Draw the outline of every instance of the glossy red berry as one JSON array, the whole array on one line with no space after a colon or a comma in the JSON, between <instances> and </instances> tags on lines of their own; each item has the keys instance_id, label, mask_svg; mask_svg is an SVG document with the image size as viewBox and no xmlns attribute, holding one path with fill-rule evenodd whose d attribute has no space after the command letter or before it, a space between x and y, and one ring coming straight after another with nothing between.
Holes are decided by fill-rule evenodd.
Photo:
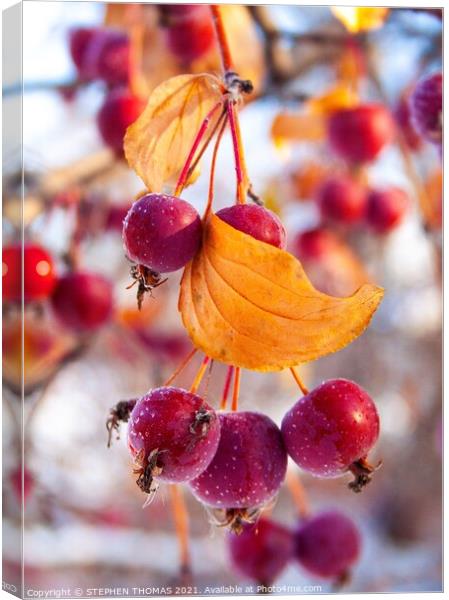
<instances>
[{"instance_id":1,"label":"glossy red berry","mask_svg":"<svg viewBox=\"0 0 449 600\"><path fill-rule=\"evenodd\" d=\"M282 223L278 217L271 211L261 206L253 204L237 204L220 210L215 214L234 228L247 234L258 240L282 249L286 247L286 233Z\"/></svg>"},{"instance_id":2,"label":"glossy red berry","mask_svg":"<svg viewBox=\"0 0 449 600\"><path fill-rule=\"evenodd\" d=\"M66 274L58 280L57 286L52 296L52 306L57 317L63 325L77 332L93 332L108 323L112 317L113 305L113 290L111 282L102 276L94 273L86 272L75 272Z\"/></svg>"},{"instance_id":3,"label":"glossy red berry","mask_svg":"<svg viewBox=\"0 0 449 600\"><path fill-rule=\"evenodd\" d=\"M438 144L442 144L442 114L443 108L442 104L443 84L442 72L437 72L419 81L410 98L410 107L413 124L415 128L424 138L433 143Z\"/></svg>"},{"instance_id":4,"label":"glossy red berry","mask_svg":"<svg viewBox=\"0 0 449 600\"><path fill-rule=\"evenodd\" d=\"M124 85L128 85L130 70L130 43L128 35L124 32L108 29L98 30L96 35L92 37L85 51L85 68L89 73L91 79L99 78L103 80L111 86Z\"/></svg>"},{"instance_id":5,"label":"glossy red berry","mask_svg":"<svg viewBox=\"0 0 449 600\"><path fill-rule=\"evenodd\" d=\"M383 190L374 190L369 193L367 206L366 219L369 226L376 232L380 234L384 234L389 232L396 228L403 220L409 205L408 195L403 190L394 187Z\"/></svg>"},{"instance_id":6,"label":"glossy red berry","mask_svg":"<svg viewBox=\"0 0 449 600\"><path fill-rule=\"evenodd\" d=\"M341 175L330 178L322 184L318 190L316 199L322 216L324 219L346 224L352 224L358 221L363 217L366 207L366 194L362 186L348 176Z\"/></svg>"},{"instance_id":7,"label":"glossy red berry","mask_svg":"<svg viewBox=\"0 0 449 600\"><path fill-rule=\"evenodd\" d=\"M144 466L148 466L150 470L149 476L166 482L184 482L193 479L207 468L214 456L218 446L220 435L220 424L214 409L199 396L182 389L173 387L161 387L151 391L139 400L132 411L128 427L128 445L133 456Z\"/></svg>"},{"instance_id":8,"label":"glossy red berry","mask_svg":"<svg viewBox=\"0 0 449 600\"><path fill-rule=\"evenodd\" d=\"M145 104L143 100L135 96L129 91L125 89L115 89L108 94L97 116L97 122L100 133L105 143L120 156L123 152L123 141L127 128L139 117L145 106Z\"/></svg>"},{"instance_id":9,"label":"glossy red berry","mask_svg":"<svg viewBox=\"0 0 449 600\"><path fill-rule=\"evenodd\" d=\"M166 34L167 44L172 53L183 63L187 63L201 57L213 47L215 40L215 34L209 5L173 5L164 7L163 13L166 26Z\"/></svg>"},{"instance_id":10,"label":"glossy red berry","mask_svg":"<svg viewBox=\"0 0 449 600\"><path fill-rule=\"evenodd\" d=\"M39 246L26 244L23 251L24 302L44 300L51 295L56 283L53 261L48 252ZM20 302L22 298L22 246L13 244L2 249L2 281L3 297L5 301Z\"/></svg>"},{"instance_id":11,"label":"glossy red berry","mask_svg":"<svg viewBox=\"0 0 449 600\"><path fill-rule=\"evenodd\" d=\"M347 576L350 569L357 561L360 555L361 543L359 531L353 522L345 515L336 511L329 511L317 515L306 520L299 525L294 535L295 549L295 556L302 567L312 574L323 578L342 579Z\"/></svg>"},{"instance_id":12,"label":"glossy red berry","mask_svg":"<svg viewBox=\"0 0 449 600\"><path fill-rule=\"evenodd\" d=\"M330 145L338 155L352 163L360 163L374 160L391 140L393 135L394 124L391 115L384 106L377 104L366 104L351 108L339 110L330 115L328 126L328 134Z\"/></svg>"},{"instance_id":13,"label":"glossy red berry","mask_svg":"<svg viewBox=\"0 0 449 600\"><path fill-rule=\"evenodd\" d=\"M300 399L285 415L281 427L282 434L288 453L299 467L319 477L334 477L342 474L355 463L365 458L377 440L379 433L379 417L374 403L368 394L354 382L342 378L325 382Z\"/></svg>"},{"instance_id":14,"label":"glossy red berry","mask_svg":"<svg viewBox=\"0 0 449 600\"><path fill-rule=\"evenodd\" d=\"M101 29L90 27L79 27L71 30L69 34L69 45L71 57L77 69L81 79L88 79L90 70L86 56L90 44L94 38L100 34Z\"/></svg>"},{"instance_id":15,"label":"glossy red berry","mask_svg":"<svg viewBox=\"0 0 449 600\"><path fill-rule=\"evenodd\" d=\"M229 553L232 565L243 577L247 577L264 586L269 586L278 578L294 555L294 539L292 531L270 519L262 517L256 523L245 524L240 535L230 533L227 538Z\"/></svg>"},{"instance_id":16,"label":"glossy red berry","mask_svg":"<svg viewBox=\"0 0 449 600\"><path fill-rule=\"evenodd\" d=\"M200 247L202 229L201 220L195 208L187 202L177 197L154 193L142 197L133 204L125 219L123 227L123 238L126 255L133 261L159 273L165 273L175 271L186 265L193 257Z\"/></svg>"},{"instance_id":17,"label":"glossy red berry","mask_svg":"<svg viewBox=\"0 0 449 600\"><path fill-rule=\"evenodd\" d=\"M233 412L220 414L221 434L219 446L212 462L204 472L190 483L194 495L209 506L222 509L235 508L247 509L261 506L273 498L279 489L285 475L287 463L287 456L280 431L274 422L265 415L253 412Z\"/></svg>"}]
</instances>

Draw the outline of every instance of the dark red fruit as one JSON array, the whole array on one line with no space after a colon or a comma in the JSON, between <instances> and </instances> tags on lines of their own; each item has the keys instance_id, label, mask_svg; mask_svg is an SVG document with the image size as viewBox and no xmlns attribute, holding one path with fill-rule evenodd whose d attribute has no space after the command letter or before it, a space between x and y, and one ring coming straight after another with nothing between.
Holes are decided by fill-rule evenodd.
<instances>
[{"instance_id":1,"label":"dark red fruit","mask_svg":"<svg viewBox=\"0 0 449 600\"><path fill-rule=\"evenodd\" d=\"M442 105L443 83L442 72L437 72L419 81L410 98L410 106L412 121L415 128L424 138L433 143L440 145L442 142L442 123L443 119L442 114L443 109Z\"/></svg>"},{"instance_id":2,"label":"dark red fruit","mask_svg":"<svg viewBox=\"0 0 449 600\"><path fill-rule=\"evenodd\" d=\"M207 51L211 49L215 41L215 33L210 8L208 5L174 5L163 7L163 19L166 26L166 34L167 44L172 53L183 63L188 63L204 55Z\"/></svg>"},{"instance_id":3,"label":"dark red fruit","mask_svg":"<svg viewBox=\"0 0 449 600\"><path fill-rule=\"evenodd\" d=\"M344 579L348 574L349 570L360 557L361 543L359 532L354 523L342 513L335 511L329 511L310 518L299 525L294 535L295 549L295 556L301 566L314 575L326 578Z\"/></svg>"},{"instance_id":4,"label":"dark red fruit","mask_svg":"<svg viewBox=\"0 0 449 600\"><path fill-rule=\"evenodd\" d=\"M368 200L366 218L368 224L374 231L380 234L388 233L398 226L402 221L407 211L409 204L408 196L404 191L398 188L393 187L385 190L374 190L369 193Z\"/></svg>"},{"instance_id":5,"label":"dark red fruit","mask_svg":"<svg viewBox=\"0 0 449 600\"><path fill-rule=\"evenodd\" d=\"M65 326L79 332L92 332L108 323L111 319L113 308L113 290L111 282L100 275L87 272L73 272L60 278L52 297L52 306L57 317Z\"/></svg>"},{"instance_id":6,"label":"dark red fruit","mask_svg":"<svg viewBox=\"0 0 449 600\"><path fill-rule=\"evenodd\" d=\"M346 224L351 224L357 222L363 217L366 207L366 195L362 186L349 177L342 175L328 179L318 190L316 198L323 218L334 221Z\"/></svg>"},{"instance_id":7,"label":"dark red fruit","mask_svg":"<svg viewBox=\"0 0 449 600\"><path fill-rule=\"evenodd\" d=\"M190 484L195 496L209 506L224 509L249 509L262 506L276 495L285 476L287 461L287 456L280 431L274 422L268 417L262 414L253 412L234 412L219 414L221 433L220 442L214 458L208 468Z\"/></svg>"},{"instance_id":8,"label":"dark red fruit","mask_svg":"<svg viewBox=\"0 0 449 600\"><path fill-rule=\"evenodd\" d=\"M56 284L53 261L50 255L42 247L26 244L23 251L24 302L44 300L50 296ZM22 249L20 245L13 245L3 248L2 253L2 281L3 297L5 301L20 302L22 297Z\"/></svg>"},{"instance_id":9,"label":"dark red fruit","mask_svg":"<svg viewBox=\"0 0 449 600\"><path fill-rule=\"evenodd\" d=\"M9 477L12 488L17 498L21 502L26 502L27 499L33 491L35 487L35 481L34 477L30 471L25 467L20 466L9 473Z\"/></svg>"},{"instance_id":10,"label":"dark red fruit","mask_svg":"<svg viewBox=\"0 0 449 600\"><path fill-rule=\"evenodd\" d=\"M245 524L240 535L228 534L228 544L231 563L238 572L264 586L268 586L277 579L294 555L294 540L292 531L268 518L261 518L254 524Z\"/></svg>"},{"instance_id":11,"label":"dark red fruit","mask_svg":"<svg viewBox=\"0 0 449 600\"><path fill-rule=\"evenodd\" d=\"M422 143L421 139L417 133L412 123L408 97L402 96L399 101L394 112L394 117L408 147L413 150L418 150Z\"/></svg>"},{"instance_id":12,"label":"dark red fruit","mask_svg":"<svg viewBox=\"0 0 449 600\"><path fill-rule=\"evenodd\" d=\"M123 141L127 128L139 117L145 106L144 101L125 89L116 89L108 94L97 116L97 122L101 136L106 144L120 156L123 152Z\"/></svg>"},{"instance_id":13,"label":"dark red fruit","mask_svg":"<svg viewBox=\"0 0 449 600\"><path fill-rule=\"evenodd\" d=\"M322 259L337 248L339 241L337 237L332 232L322 228L317 228L305 231L298 234L294 241L293 253L301 260L313 260L313 261Z\"/></svg>"},{"instance_id":14,"label":"dark red fruit","mask_svg":"<svg viewBox=\"0 0 449 600\"><path fill-rule=\"evenodd\" d=\"M152 390L139 400L132 411L128 427L128 443L131 453L143 470L142 478L155 479L171 482L186 482L196 477L206 469L213 458L218 446L220 435L220 424L214 409L199 396L179 388L169 387L162 387ZM141 479L138 485L146 483ZM142 486L143 491L150 491Z\"/></svg>"},{"instance_id":15,"label":"dark red fruit","mask_svg":"<svg viewBox=\"0 0 449 600\"><path fill-rule=\"evenodd\" d=\"M90 79L98 78L103 80L111 86L124 85L128 84L130 71L130 44L128 35L126 33L119 31L103 29L93 36L88 45L85 52L85 68L89 71Z\"/></svg>"},{"instance_id":16,"label":"dark red fruit","mask_svg":"<svg viewBox=\"0 0 449 600\"><path fill-rule=\"evenodd\" d=\"M79 27L70 31L69 36L69 44L71 57L77 69L81 79L89 79L89 71L88 64L86 60L86 54L91 41L100 34L101 30L93 27L89 28Z\"/></svg>"},{"instance_id":17,"label":"dark red fruit","mask_svg":"<svg viewBox=\"0 0 449 600\"><path fill-rule=\"evenodd\" d=\"M336 379L325 382L300 399L285 415L281 426L281 430L288 453L298 466L314 475L321 477L334 477L340 475L352 467L353 463L363 462L379 436L379 417L374 403L368 394L354 382L343 379Z\"/></svg>"},{"instance_id":18,"label":"dark red fruit","mask_svg":"<svg viewBox=\"0 0 449 600\"><path fill-rule=\"evenodd\" d=\"M253 204L237 204L232 206L221 209L216 214L221 219L236 229L251 236L256 239L282 249L286 246L286 233L282 223L274 213L267 209L261 206Z\"/></svg>"},{"instance_id":19,"label":"dark red fruit","mask_svg":"<svg viewBox=\"0 0 449 600\"><path fill-rule=\"evenodd\" d=\"M193 258L201 243L201 219L193 206L187 202L177 197L160 194L148 194L135 202L126 216L123 227L123 238L125 250L130 260L145 266L158 273L165 273L175 271L186 265Z\"/></svg>"},{"instance_id":20,"label":"dark red fruit","mask_svg":"<svg viewBox=\"0 0 449 600\"><path fill-rule=\"evenodd\" d=\"M338 110L330 116L328 124L328 135L331 146L338 155L352 163L360 163L374 160L391 140L393 136L394 123L390 114L384 106L376 104L366 104L353 108Z\"/></svg>"},{"instance_id":21,"label":"dark red fruit","mask_svg":"<svg viewBox=\"0 0 449 600\"><path fill-rule=\"evenodd\" d=\"M105 227L108 230L110 230L122 232L123 228L123 224L126 217L131 207L129 203L121 205L119 204L110 206L108 210L106 218Z\"/></svg>"}]
</instances>

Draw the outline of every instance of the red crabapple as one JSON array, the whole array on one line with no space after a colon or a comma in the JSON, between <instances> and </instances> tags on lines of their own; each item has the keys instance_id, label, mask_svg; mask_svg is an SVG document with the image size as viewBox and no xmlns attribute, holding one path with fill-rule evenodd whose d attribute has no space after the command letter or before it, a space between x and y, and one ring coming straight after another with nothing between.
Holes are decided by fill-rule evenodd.
<instances>
[{"instance_id":1,"label":"red crabapple","mask_svg":"<svg viewBox=\"0 0 449 600\"><path fill-rule=\"evenodd\" d=\"M286 247L286 232L279 218L271 211L261 206L253 204L238 204L221 209L216 214L221 219L236 229L251 236L256 239L282 249Z\"/></svg>"},{"instance_id":2,"label":"red crabapple","mask_svg":"<svg viewBox=\"0 0 449 600\"><path fill-rule=\"evenodd\" d=\"M266 587L273 583L283 571L294 554L294 539L292 531L268 518L262 517L255 523L245 523L240 536L229 532L227 540L231 562L235 569L243 575Z\"/></svg>"},{"instance_id":3,"label":"red crabapple","mask_svg":"<svg viewBox=\"0 0 449 600\"><path fill-rule=\"evenodd\" d=\"M128 85L130 70L130 42L127 34L120 31L108 29L103 29L98 31L96 35L92 37L85 51L85 68L90 74L89 79L102 79L111 86L124 85Z\"/></svg>"},{"instance_id":4,"label":"red crabapple","mask_svg":"<svg viewBox=\"0 0 449 600\"><path fill-rule=\"evenodd\" d=\"M343 158L353 163L360 163L374 160L379 155L381 151L392 139L394 126L393 120L389 112L384 106L377 104L366 104L351 108L338 110L331 115L328 122L328 135L330 144L334 151Z\"/></svg>"},{"instance_id":5,"label":"red crabapple","mask_svg":"<svg viewBox=\"0 0 449 600\"><path fill-rule=\"evenodd\" d=\"M339 246L339 239L329 230L322 228L314 228L316 229L307 230L299 233L295 239L293 245L293 252L301 261L320 260L334 251Z\"/></svg>"},{"instance_id":6,"label":"red crabapple","mask_svg":"<svg viewBox=\"0 0 449 600\"><path fill-rule=\"evenodd\" d=\"M274 498L284 480L287 464L287 456L280 431L276 425L268 416L253 412L232 412L219 414L221 429L220 441L216 454L207 469L189 484L194 495L205 504L221 511L224 516L223 522L237 532L241 531L243 521L248 521L257 516L261 507Z\"/></svg>"},{"instance_id":7,"label":"red crabapple","mask_svg":"<svg viewBox=\"0 0 449 600\"><path fill-rule=\"evenodd\" d=\"M58 280L57 286L52 296L52 305L57 318L68 328L78 332L93 332L108 323L111 319L113 308L113 290L111 282L99 274L87 272L76 272L66 274Z\"/></svg>"},{"instance_id":8,"label":"red crabapple","mask_svg":"<svg viewBox=\"0 0 449 600\"><path fill-rule=\"evenodd\" d=\"M130 260L147 267L157 273L165 273L175 271L186 265L193 257L200 247L202 229L201 220L195 208L187 202L177 197L161 194L151 193L142 197L133 204L126 217L123 226L123 238L125 251Z\"/></svg>"},{"instance_id":9,"label":"red crabapple","mask_svg":"<svg viewBox=\"0 0 449 600\"><path fill-rule=\"evenodd\" d=\"M349 570L360 557L361 543L359 531L353 522L345 515L337 511L328 511L309 518L300 523L294 535L295 551L295 557L302 567L314 575L343 581L348 575Z\"/></svg>"},{"instance_id":10,"label":"red crabapple","mask_svg":"<svg viewBox=\"0 0 449 600\"><path fill-rule=\"evenodd\" d=\"M443 108L442 103L443 85L442 72L437 72L419 81L410 98L410 106L412 121L416 130L427 140L438 145L442 143L442 122L443 118L442 114Z\"/></svg>"},{"instance_id":11,"label":"red crabapple","mask_svg":"<svg viewBox=\"0 0 449 600\"><path fill-rule=\"evenodd\" d=\"M50 296L56 284L53 261L47 251L38 245L25 244L23 252L24 301L27 302L44 300ZM18 245L11 245L2 249L2 283L3 297L5 301L20 302L22 297L22 247Z\"/></svg>"},{"instance_id":12,"label":"red crabapple","mask_svg":"<svg viewBox=\"0 0 449 600\"><path fill-rule=\"evenodd\" d=\"M139 117L145 106L145 102L126 89L113 89L107 96L97 116L97 123L101 136L106 144L118 155L122 155L123 151L123 141L127 128Z\"/></svg>"},{"instance_id":13,"label":"red crabapple","mask_svg":"<svg viewBox=\"0 0 449 600\"><path fill-rule=\"evenodd\" d=\"M409 203L407 194L399 188L393 187L383 190L372 190L368 195L366 218L368 225L376 232L380 234L388 233L397 227L402 222L407 210Z\"/></svg>"},{"instance_id":14,"label":"red crabapple","mask_svg":"<svg viewBox=\"0 0 449 600\"><path fill-rule=\"evenodd\" d=\"M320 209L323 218L342 223L351 224L360 220L364 216L366 205L366 195L362 186L348 176L341 175L330 178L321 185L318 190L316 199Z\"/></svg>"},{"instance_id":15,"label":"red crabapple","mask_svg":"<svg viewBox=\"0 0 449 600\"><path fill-rule=\"evenodd\" d=\"M374 403L368 394L354 382L342 378L325 382L300 399L286 414L282 422L281 429L287 452L300 468L318 477L337 477L349 470L355 474L355 481L348 485L355 491L359 491L369 482L373 468L366 462L367 455L377 440L379 433L379 417Z\"/></svg>"},{"instance_id":16,"label":"red crabapple","mask_svg":"<svg viewBox=\"0 0 449 600\"><path fill-rule=\"evenodd\" d=\"M214 410L199 396L182 389L173 387L161 387L151 391L138 400L130 415L128 430L128 445L139 469L138 486L148 494L153 490L153 479L168 482L184 482L192 480L203 472L213 459L219 443L220 433L220 423Z\"/></svg>"},{"instance_id":17,"label":"red crabapple","mask_svg":"<svg viewBox=\"0 0 449 600\"><path fill-rule=\"evenodd\" d=\"M166 34L167 44L172 53L182 62L187 63L201 57L213 46L215 39L215 33L209 5L191 5L167 6L161 7L166 29Z\"/></svg>"},{"instance_id":18,"label":"red crabapple","mask_svg":"<svg viewBox=\"0 0 449 600\"><path fill-rule=\"evenodd\" d=\"M90 44L93 39L100 34L101 30L98 28L93 28L79 27L71 30L69 34L69 44L71 57L78 71L80 78L85 80L90 78L90 69L86 57L87 51Z\"/></svg>"}]
</instances>

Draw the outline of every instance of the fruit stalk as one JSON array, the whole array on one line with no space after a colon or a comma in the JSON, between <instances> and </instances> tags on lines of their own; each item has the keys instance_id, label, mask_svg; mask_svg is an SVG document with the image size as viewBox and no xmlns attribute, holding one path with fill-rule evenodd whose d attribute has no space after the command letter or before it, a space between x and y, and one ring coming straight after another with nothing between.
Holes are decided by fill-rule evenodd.
<instances>
[{"instance_id":1,"label":"fruit stalk","mask_svg":"<svg viewBox=\"0 0 449 600\"><path fill-rule=\"evenodd\" d=\"M191 563L189 547L189 521L188 514L182 490L179 485L173 484L170 488L172 508L176 532L179 544L181 574L187 574L191 572Z\"/></svg>"},{"instance_id":2,"label":"fruit stalk","mask_svg":"<svg viewBox=\"0 0 449 600\"><path fill-rule=\"evenodd\" d=\"M227 118L222 122L214 147L213 154L211 164L209 183L208 198L207 204L204 212L203 221L206 220L211 210L214 196L214 190L215 172L216 162L218 151L224 131L226 127L227 123Z\"/></svg>"},{"instance_id":3,"label":"fruit stalk","mask_svg":"<svg viewBox=\"0 0 449 600\"><path fill-rule=\"evenodd\" d=\"M286 477L286 482L294 503L298 510L299 516L303 519L307 517L310 513L309 503L305 489L298 475L289 470Z\"/></svg>"},{"instance_id":4,"label":"fruit stalk","mask_svg":"<svg viewBox=\"0 0 449 600\"><path fill-rule=\"evenodd\" d=\"M189 363L195 354L196 354L197 350L196 348L193 348L183 361L177 368L174 372L164 384L163 383L164 387L169 386L184 369Z\"/></svg>"},{"instance_id":5,"label":"fruit stalk","mask_svg":"<svg viewBox=\"0 0 449 600\"><path fill-rule=\"evenodd\" d=\"M191 394L192 393L196 393L200 385L206 370L208 364L210 360L210 356L205 356L199 369L197 373L190 389Z\"/></svg>"},{"instance_id":6,"label":"fruit stalk","mask_svg":"<svg viewBox=\"0 0 449 600\"><path fill-rule=\"evenodd\" d=\"M236 367L235 370L234 384L232 402L231 407L231 411L235 412L236 411L238 410L238 403L240 387L240 383L241 371L240 367Z\"/></svg>"},{"instance_id":7,"label":"fruit stalk","mask_svg":"<svg viewBox=\"0 0 449 600\"><path fill-rule=\"evenodd\" d=\"M211 7L212 15L216 33L220 53L224 72L233 71L234 69L231 53L222 18L221 13L221 6L217 5L212 5Z\"/></svg>"},{"instance_id":8,"label":"fruit stalk","mask_svg":"<svg viewBox=\"0 0 449 600\"><path fill-rule=\"evenodd\" d=\"M301 391L306 396L309 392L308 388L305 386L301 378L294 367L291 367L290 370L293 376Z\"/></svg>"},{"instance_id":9,"label":"fruit stalk","mask_svg":"<svg viewBox=\"0 0 449 600\"><path fill-rule=\"evenodd\" d=\"M220 410L225 410L227 405L227 401L229 393L231 383L234 370L234 368L232 365L228 367L222 398L220 405Z\"/></svg>"}]
</instances>

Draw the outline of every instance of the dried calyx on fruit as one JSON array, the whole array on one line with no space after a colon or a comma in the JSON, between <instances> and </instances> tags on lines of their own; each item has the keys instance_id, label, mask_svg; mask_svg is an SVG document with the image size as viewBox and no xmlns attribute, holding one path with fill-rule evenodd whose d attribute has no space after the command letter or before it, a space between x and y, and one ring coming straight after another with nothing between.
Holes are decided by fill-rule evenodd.
<instances>
[{"instance_id":1,"label":"dried calyx on fruit","mask_svg":"<svg viewBox=\"0 0 449 600\"><path fill-rule=\"evenodd\" d=\"M298 466L317 477L337 477L349 471L353 473L355 479L348 485L354 492L360 492L365 485L370 482L372 473L375 469L366 460L367 455L377 440L379 433L379 417L374 403L368 394L359 386L351 381L343 379L327 381L305 395L286 414L282 423L281 430L288 453Z\"/></svg>"},{"instance_id":2,"label":"dried calyx on fruit","mask_svg":"<svg viewBox=\"0 0 449 600\"><path fill-rule=\"evenodd\" d=\"M129 259L135 263L132 268L131 275L138 283L138 302L140 306L144 293L151 290L164 282L159 274L172 272L178 270L190 261L198 250L201 243L202 228L200 216L192 205L178 197L152 193L143 196L132 205L124 221L123 228L123 239L125 251Z\"/></svg>"},{"instance_id":3,"label":"dried calyx on fruit","mask_svg":"<svg viewBox=\"0 0 449 600\"><path fill-rule=\"evenodd\" d=\"M280 431L276 425L268 416L254 412L232 412L219 414L221 429L220 440L216 454L207 469L189 484L193 493L201 502L213 509L212 516L218 525L228 526L237 533L242 531L243 523L255 521L264 505L274 499L284 479L287 465L287 456Z\"/></svg>"},{"instance_id":4,"label":"dried calyx on fruit","mask_svg":"<svg viewBox=\"0 0 449 600\"><path fill-rule=\"evenodd\" d=\"M135 462L138 486L146 493L151 495L157 488L157 481L172 482L186 482L192 480L206 469L214 457L220 438L220 423L214 410L202 397L180 388L170 387L162 387L152 390L136 402L129 416L128 433L128 446Z\"/></svg>"}]
</instances>

